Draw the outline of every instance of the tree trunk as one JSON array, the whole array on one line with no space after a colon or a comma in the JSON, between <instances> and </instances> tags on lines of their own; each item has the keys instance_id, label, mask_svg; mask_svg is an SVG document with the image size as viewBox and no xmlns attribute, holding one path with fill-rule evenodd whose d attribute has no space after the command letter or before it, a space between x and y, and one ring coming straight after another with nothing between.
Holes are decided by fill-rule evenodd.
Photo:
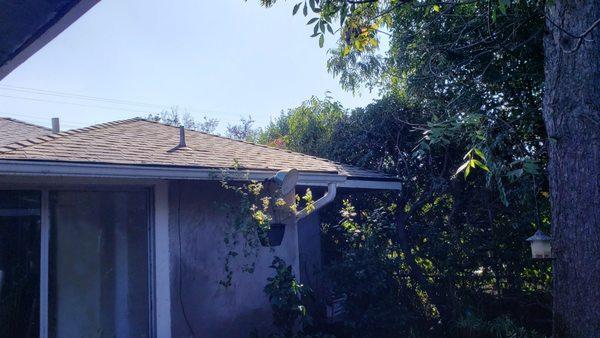
<instances>
[{"instance_id":1,"label":"tree trunk","mask_svg":"<svg viewBox=\"0 0 600 338\"><path fill-rule=\"evenodd\" d=\"M548 2L546 23L548 32L544 39L545 63L545 81L543 107L544 118L549 138L549 178L551 193L554 265L553 308L554 337L600 337L600 124L600 26L593 27L594 22L600 18L600 0L554 0ZM576 37L590 31L583 39Z\"/></svg>"}]
</instances>

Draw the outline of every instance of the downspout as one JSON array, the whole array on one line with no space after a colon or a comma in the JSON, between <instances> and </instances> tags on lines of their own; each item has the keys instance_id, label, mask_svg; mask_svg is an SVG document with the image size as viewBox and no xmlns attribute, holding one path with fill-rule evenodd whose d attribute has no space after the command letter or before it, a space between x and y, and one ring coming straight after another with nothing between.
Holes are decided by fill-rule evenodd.
<instances>
[{"instance_id":1,"label":"downspout","mask_svg":"<svg viewBox=\"0 0 600 338\"><path fill-rule=\"evenodd\" d=\"M310 214L320 209L326 205L330 203L335 199L337 191L337 183L329 183L327 192L319 199L315 201L313 207L309 208L304 207L306 208L296 213L296 220L298 221L306 217Z\"/></svg>"}]
</instances>

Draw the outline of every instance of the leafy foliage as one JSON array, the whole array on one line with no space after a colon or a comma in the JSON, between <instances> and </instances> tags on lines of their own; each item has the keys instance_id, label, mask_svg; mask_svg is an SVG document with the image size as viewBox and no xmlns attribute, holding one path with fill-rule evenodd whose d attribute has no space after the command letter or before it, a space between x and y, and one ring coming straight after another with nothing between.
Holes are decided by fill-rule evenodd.
<instances>
[{"instance_id":1,"label":"leafy foliage","mask_svg":"<svg viewBox=\"0 0 600 338\"><path fill-rule=\"evenodd\" d=\"M332 136L333 127L343 119L345 114L340 103L334 101L329 97L321 99L313 97L300 106L287 112L282 112L279 117L262 131L259 137L259 141L277 147L293 149L306 154L316 155L327 151L330 144L327 142Z\"/></svg>"},{"instance_id":2,"label":"leafy foliage","mask_svg":"<svg viewBox=\"0 0 600 338\"><path fill-rule=\"evenodd\" d=\"M265 293L268 297L272 307L274 324L279 330L279 334L284 337L290 337L294 335L294 330L300 325L306 322L309 319L306 308L303 304L302 298L309 296L309 290L303 285L298 282L293 274L291 265L287 265L285 261L279 257L274 257L271 268L275 270L275 275L268 278L268 282L264 289Z\"/></svg>"},{"instance_id":3,"label":"leafy foliage","mask_svg":"<svg viewBox=\"0 0 600 338\"><path fill-rule=\"evenodd\" d=\"M248 118L241 118L239 124L232 124L228 125L225 135L227 137L237 140L252 142L256 140L257 134L260 131L254 128L255 122L250 115Z\"/></svg>"},{"instance_id":4,"label":"leafy foliage","mask_svg":"<svg viewBox=\"0 0 600 338\"><path fill-rule=\"evenodd\" d=\"M549 334L551 273L549 263L532 263L525 239L537 228L548 229L550 224L547 175L547 139L541 115L543 71L542 34L544 30L543 0L488 0L433 2L406 0L315 0L297 2L292 9L293 14L306 16L320 45L327 35L338 40L338 46L329 52L328 69L347 90L355 90L362 86L380 89L383 98L366 107L342 113L326 132L288 128L296 113L308 121L318 116L324 102L317 102L317 109L310 104L288 111L266 129L264 142L277 142L291 150L306 151L338 161L378 170L397 176L403 183L403 194L352 194L345 197L349 202L332 206L323 226L330 285L333 291L348 294L348 318L339 329L342 336L394 336L396 332L417 336L460 336L470 331L476 336L527 336L530 328ZM307 138L314 146L303 148Z\"/></svg>"},{"instance_id":5,"label":"leafy foliage","mask_svg":"<svg viewBox=\"0 0 600 338\"><path fill-rule=\"evenodd\" d=\"M225 258L225 278L219 282L222 286L227 287L231 286L234 270L232 266L232 261L241 253L245 260L242 266L242 272L253 273L255 269L255 259L261 246L261 242L267 241L267 232L270 230L272 218L271 211L271 204L272 196L265 192L264 185L260 182L252 181L247 184L241 184L229 183L227 180L227 174L223 174L222 187L235 193L236 203L220 205L218 207L225 209L225 213L228 215L230 226L225 233L224 242L228 248L228 252Z\"/></svg>"},{"instance_id":6,"label":"leafy foliage","mask_svg":"<svg viewBox=\"0 0 600 338\"><path fill-rule=\"evenodd\" d=\"M298 208L306 208L309 213L314 209L314 202L309 188L303 196L295 195L292 201L286 202L286 196L282 196L281 191L268 181L263 182L253 181L243 184L234 180L240 178L241 173L237 171L233 172L225 171L221 173L221 185L225 190L233 193L234 203L221 203L215 207L223 209L224 214L228 215L229 226L226 230L223 240L228 250L224 264L225 277L218 283L225 287L230 287L235 270L233 263L241 253L243 259L241 267L241 272L253 273L256 266L256 260L260 247L270 245L268 234L274 221L281 222L288 222L290 218L294 219Z\"/></svg>"},{"instance_id":7,"label":"leafy foliage","mask_svg":"<svg viewBox=\"0 0 600 338\"><path fill-rule=\"evenodd\" d=\"M452 335L460 317L470 312L492 319L508 314L522 325L532 325L542 333L545 325L531 324L527 312L538 314L536 320L549 320L550 265L532 262L525 239L538 227L548 228L549 224L549 210L546 180L539 168L546 165L544 152L535 152L526 160L513 150L521 146L522 137L507 137L500 129L482 139L495 147L485 148L488 153L472 146L472 137L451 123L430 122L434 115L426 116L427 110L404 99L390 96L361 109L343 112L326 133L298 127L294 135L288 125L300 115L303 121L315 121L323 109L307 109L306 105L289 111L265 129L263 137L268 142L270 137L287 140L283 145L291 150L307 151L302 142L294 143L308 136L320 138L311 142L324 146L312 148L312 154L387 172L400 178L404 184L402 196L389 193L347 195L344 204L334 204L323 216L323 237L326 253L328 279L332 292L348 294L348 318L337 333L342 336L355 335L369 337L394 336L394 331L417 336ZM496 187L492 170L498 170L498 165L523 169L519 178L510 178L514 173L502 177L502 191ZM470 168L473 160L488 168L471 173L465 178L454 175L458 168L466 162ZM315 124L317 130L323 126Z\"/></svg>"},{"instance_id":8,"label":"leafy foliage","mask_svg":"<svg viewBox=\"0 0 600 338\"><path fill-rule=\"evenodd\" d=\"M471 315L459 319L456 325L458 333L462 337L474 338L477 337L496 337L501 338L505 337L516 338L539 338L544 337L533 331L529 331L517 325L507 316L502 316L490 321L486 321Z\"/></svg>"},{"instance_id":9,"label":"leafy foliage","mask_svg":"<svg viewBox=\"0 0 600 338\"><path fill-rule=\"evenodd\" d=\"M328 266L327 275L332 284L331 288L337 294L345 294L348 298L345 308L346 312L343 326L334 331L339 336L381 337L404 336L413 336L416 331L425 331L430 321L434 320L433 309L422 302L420 296L406 283L408 277L404 266L402 253L395 245L390 245L389 240L394 237L393 205L388 209L381 207L377 208L370 214L359 215L349 200L344 200L340 214L341 218L337 223L324 225L325 246L328 251ZM416 314L423 314L422 318Z\"/></svg>"}]
</instances>

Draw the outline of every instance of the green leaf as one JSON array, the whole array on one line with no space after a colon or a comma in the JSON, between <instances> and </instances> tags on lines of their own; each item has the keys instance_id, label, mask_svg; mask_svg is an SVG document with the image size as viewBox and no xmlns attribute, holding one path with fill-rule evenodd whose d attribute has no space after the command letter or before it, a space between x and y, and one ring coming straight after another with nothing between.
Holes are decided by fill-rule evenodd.
<instances>
[{"instance_id":1,"label":"green leaf","mask_svg":"<svg viewBox=\"0 0 600 338\"><path fill-rule=\"evenodd\" d=\"M322 48L324 44L324 36L322 33L319 39L319 47Z\"/></svg>"},{"instance_id":2,"label":"green leaf","mask_svg":"<svg viewBox=\"0 0 600 338\"><path fill-rule=\"evenodd\" d=\"M499 6L498 6L503 15L506 15L507 13L507 9L511 4L511 0L499 0Z\"/></svg>"},{"instance_id":3,"label":"green leaf","mask_svg":"<svg viewBox=\"0 0 600 338\"><path fill-rule=\"evenodd\" d=\"M317 21L319 19L317 17L310 19L307 23L307 25L309 25Z\"/></svg>"},{"instance_id":4,"label":"green leaf","mask_svg":"<svg viewBox=\"0 0 600 338\"><path fill-rule=\"evenodd\" d=\"M333 30L330 24L328 22L326 26L330 34L334 34Z\"/></svg>"},{"instance_id":5,"label":"green leaf","mask_svg":"<svg viewBox=\"0 0 600 338\"><path fill-rule=\"evenodd\" d=\"M466 161L468 162L463 163L457 170L455 173L455 175L466 169L469 166L470 162L471 161Z\"/></svg>"},{"instance_id":6,"label":"green leaf","mask_svg":"<svg viewBox=\"0 0 600 338\"><path fill-rule=\"evenodd\" d=\"M523 172L523 169L517 169L515 170L514 170L507 172L507 176L511 179L513 180L522 176Z\"/></svg>"},{"instance_id":7,"label":"green leaf","mask_svg":"<svg viewBox=\"0 0 600 338\"><path fill-rule=\"evenodd\" d=\"M506 15L507 11L506 9L506 5L501 1L499 4L499 8L501 13L504 15Z\"/></svg>"},{"instance_id":8,"label":"green leaf","mask_svg":"<svg viewBox=\"0 0 600 338\"><path fill-rule=\"evenodd\" d=\"M471 162L475 165L471 165L474 167L476 166L484 170L489 172L489 168L484 164L478 160L474 159L471 160Z\"/></svg>"},{"instance_id":9,"label":"green leaf","mask_svg":"<svg viewBox=\"0 0 600 338\"><path fill-rule=\"evenodd\" d=\"M340 26L343 26L343 24L345 20L347 13L347 4L348 3L344 2L340 10Z\"/></svg>"},{"instance_id":10,"label":"green leaf","mask_svg":"<svg viewBox=\"0 0 600 338\"><path fill-rule=\"evenodd\" d=\"M295 5L293 9L293 13L291 14L295 15L298 11L302 3L299 3Z\"/></svg>"},{"instance_id":11,"label":"green leaf","mask_svg":"<svg viewBox=\"0 0 600 338\"><path fill-rule=\"evenodd\" d=\"M308 10L306 2L304 4L303 11L303 15L306 17L308 14Z\"/></svg>"},{"instance_id":12,"label":"green leaf","mask_svg":"<svg viewBox=\"0 0 600 338\"><path fill-rule=\"evenodd\" d=\"M436 12L440 12L440 6L438 4L434 4L433 6L433 10Z\"/></svg>"},{"instance_id":13,"label":"green leaf","mask_svg":"<svg viewBox=\"0 0 600 338\"><path fill-rule=\"evenodd\" d=\"M345 45L343 50L342 51L342 56L344 56L348 55L351 51L351 47L349 45Z\"/></svg>"},{"instance_id":14,"label":"green leaf","mask_svg":"<svg viewBox=\"0 0 600 338\"><path fill-rule=\"evenodd\" d=\"M523 168L525 172L529 174L536 175L539 173L539 167L535 162L530 159L527 159L523 161Z\"/></svg>"},{"instance_id":15,"label":"green leaf","mask_svg":"<svg viewBox=\"0 0 600 338\"><path fill-rule=\"evenodd\" d=\"M480 149L474 148L474 152L483 160L486 161L486 159L484 154Z\"/></svg>"}]
</instances>

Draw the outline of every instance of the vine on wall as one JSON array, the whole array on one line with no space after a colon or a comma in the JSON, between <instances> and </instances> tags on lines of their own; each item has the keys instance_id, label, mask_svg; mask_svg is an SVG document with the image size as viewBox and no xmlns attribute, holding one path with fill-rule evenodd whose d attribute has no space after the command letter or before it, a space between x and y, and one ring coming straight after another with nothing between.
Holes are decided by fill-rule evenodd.
<instances>
[{"instance_id":1,"label":"vine on wall","mask_svg":"<svg viewBox=\"0 0 600 338\"><path fill-rule=\"evenodd\" d=\"M304 195L283 196L277 184L269 180L262 182L251 180L246 183L241 183L239 176L226 171L222 172L221 184L224 189L233 192L235 196L233 203L227 203L218 205L228 217L229 225L225 232L223 240L227 248L224 267L225 275L218 283L225 287L231 286L234 272L233 263L240 255L244 260L240 268L241 272L254 273L256 266L256 260L261 248L270 244L268 235L273 223L285 223L295 219L298 207L306 209L309 213L315 210L311 189L307 189ZM274 253L273 247L269 247L270 252ZM242 179L248 179L246 174Z\"/></svg>"}]
</instances>

